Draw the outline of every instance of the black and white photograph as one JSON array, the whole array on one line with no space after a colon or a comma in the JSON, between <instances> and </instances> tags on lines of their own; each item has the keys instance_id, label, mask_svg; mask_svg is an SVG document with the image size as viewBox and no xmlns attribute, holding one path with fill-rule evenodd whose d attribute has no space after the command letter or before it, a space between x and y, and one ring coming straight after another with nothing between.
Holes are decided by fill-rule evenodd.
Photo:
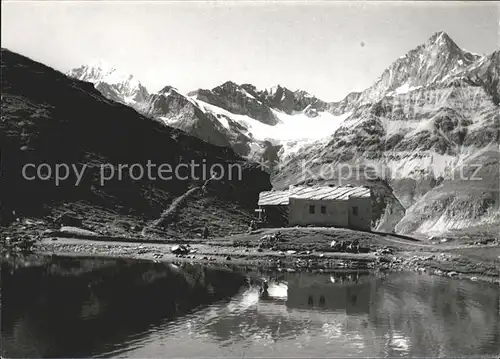
<instances>
[{"instance_id":1,"label":"black and white photograph","mask_svg":"<svg viewBox=\"0 0 500 359\"><path fill-rule=\"evenodd\" d=\"M481 358L500 359L500 1L291 1L49 0L1 0L0 239L0 357L5 358Z\"/></svg>"}]
</instances>

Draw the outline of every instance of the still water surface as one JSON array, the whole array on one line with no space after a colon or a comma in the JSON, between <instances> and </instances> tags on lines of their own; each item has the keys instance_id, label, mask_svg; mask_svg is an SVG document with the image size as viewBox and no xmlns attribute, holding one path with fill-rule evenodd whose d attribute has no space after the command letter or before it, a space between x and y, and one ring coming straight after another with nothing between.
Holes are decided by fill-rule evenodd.
<instances>
[{"instance_id":1,"label":"still water surface","mask_svg":"<svg viewBox=\"0 0 500 359\"><path fill-rule=\"evenodd\" d=\"M180 357L357 357L494 356L500 354L500 288L494 285L409 273L395 273L379 276L358 272L335 272L326 274L249 272L241 269L235 269L114 260L55 258L45 258L43 263L2 264L2 354L6 357L106 357L141 358ZM260 295L259 278L269 279L268 295Z\"/></svg>"}]
</instances>

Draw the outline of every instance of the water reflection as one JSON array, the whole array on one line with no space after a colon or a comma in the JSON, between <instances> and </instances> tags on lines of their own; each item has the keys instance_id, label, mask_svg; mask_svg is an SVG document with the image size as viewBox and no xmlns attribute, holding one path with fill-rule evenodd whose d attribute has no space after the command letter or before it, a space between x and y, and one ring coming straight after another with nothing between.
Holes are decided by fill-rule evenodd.
<instances>
[{"instance_id":1,"label":"water reflection","mask_svg":"<svg viewBox=\"0 0 500 359\"><path fill-rule=\"evenodd\" d=\"M358 273L341 273L321 276L310 274L304 274L291 277L288 282L288 296L287 305L289 308L310 309L319 309L344 312L350 314L369 313L372 290L376 284L377 278L369 276L365 274L366 279Z\"/></svg>"},{"instance_id":2,"label":"water reflection","mask_svg":"<svg viewBox=\"0 0 500 359\"><path fill-rule=\"evenodd\" d=\"M8 357L62 357L87 356L116 349L126 345L131 336L136 338L165 321L180 317L200 307L235 295L245 282L245 277L231 271L217 271L199 266L186 265L179 267L170 264L117 260L95 260L55 258L40 265L24 266L13 271L6 263L2 263L2 353Z\"/></svg>"},{"instance_id":3,"label":"water reflection","mask_svg":"<svg viewBox=\"0 0 500 359\"><path fill-rule=\"evenodd\" d=\"M214 337L220 346L230 348L225 354L261 356L327 356L333 353L337 356L435 356L494 355L499 353L500 341L500 294L497 286L408 273L395 273L383 278L360 273L322 275L305 273L287 275L281 279L269 282L269 297L261 298L259 288L249 288L234 298L225 306L214 307L192 319L191 324L200 335L207 334Z\"/></svg>"},{"instance_id":4,"label":"water reflection","mask_svg":"<svg viewBox=\"0 0 500 359\"><path fill-rule=\"evenodd\" d=\"M55 259L40 266L21 268L2 277L2 323L4 356L70 357L94 355L128 357L204 357L213 356L250 357L415 356L497 355L500 347L500 291L498 286L408 273L395 273L382 277L360 272L337 272L330 274L266 273L267 293L262 295L260 284L248 284L247 273L189 265L179 266L128 261L104 261Z\"/></svg>"}]
</instances>

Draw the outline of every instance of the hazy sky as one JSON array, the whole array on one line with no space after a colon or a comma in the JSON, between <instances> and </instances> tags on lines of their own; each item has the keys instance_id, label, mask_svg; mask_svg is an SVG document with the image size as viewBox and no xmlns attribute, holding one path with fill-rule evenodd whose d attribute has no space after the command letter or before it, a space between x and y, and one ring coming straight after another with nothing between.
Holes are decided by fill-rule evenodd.
<instances>
[{"instance_id":1,"label":"hazy sky","mask_svg":"<svg viewBox=\"0 0 500 359\"><path fill-rule=\"evenodd\" d=\"M1 45L65 72L96 59L101 59L135 75L151 91L156 91L166 85L172 85L184 91L200 88L211 88L227 80L243 83L249 82L261 87L268 87L276 84L305 89L326 100L339 100L350 91L365 89L397 58L422 43L436 31L444 30L463 48L476 53L489 53L500 47L500 5L495 3L451 2L436 4L424 2L355 2L239 2L95 1L2 1Z\"/></svg>"}]
</instances>

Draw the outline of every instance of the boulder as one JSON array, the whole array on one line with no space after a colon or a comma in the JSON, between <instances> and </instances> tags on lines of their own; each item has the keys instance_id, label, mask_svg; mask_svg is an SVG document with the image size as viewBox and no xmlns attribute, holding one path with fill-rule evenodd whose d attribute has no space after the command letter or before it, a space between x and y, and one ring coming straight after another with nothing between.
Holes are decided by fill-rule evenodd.
<instances>
[{"instance_id":1,"label":"boulder","mask_svg":"<svg viewBox=\"0 0 500 359\"><path fill-rule=\"evenodd\" d=\"M69 233L76 235L91 236L97 236L97 233L84 229L78 227L70 226L63 226L62 228L61 226L60 232Z\"/></svg>"},{"instance_id":2,"label":"boulder","mask_svg":"<svg viewBox=\"0 0 500 359\"><path fill-rule=\"evenodd\" d=\"M182 244L180 245L173 245L171 248L171 252L175 254L184 255L188 254L189 253L189 249L186 245L182 245Z\"/></svg>"}]
</instances>

